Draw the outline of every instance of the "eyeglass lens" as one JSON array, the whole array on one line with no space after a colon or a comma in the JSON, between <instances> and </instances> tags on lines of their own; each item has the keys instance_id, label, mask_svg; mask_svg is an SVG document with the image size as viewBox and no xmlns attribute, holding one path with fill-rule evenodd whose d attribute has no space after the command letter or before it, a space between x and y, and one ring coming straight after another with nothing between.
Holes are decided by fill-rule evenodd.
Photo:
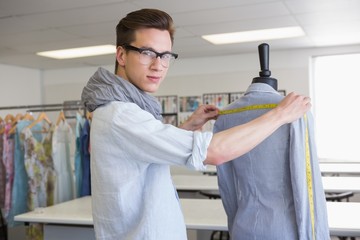
<instances>
[{"instance_id":1,"label":"eyeglass lens","mask_svg":"<svg viewBox=\"0 0 360 240\"><path fill-rule=\"evenodd\" d=\"M150 50L143 50L140 54L140 62L143 64L150 64L157 59L157 54L154 52ZM171 55L173 54L168 53L170 54L165 54L161 55L160 60L162 66L167 67L175 60L174 56Z\"/></svg>"}]
</instances>

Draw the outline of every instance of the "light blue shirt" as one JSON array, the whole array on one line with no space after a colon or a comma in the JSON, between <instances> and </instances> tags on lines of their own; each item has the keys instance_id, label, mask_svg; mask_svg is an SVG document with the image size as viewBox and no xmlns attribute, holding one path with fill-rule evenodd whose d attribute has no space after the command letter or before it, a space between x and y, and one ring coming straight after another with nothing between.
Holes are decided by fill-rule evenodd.
<instances>
[{"instance_id":1,"label":"light blue shirt","mask_svg":"<svg viewBox=\"0 0 360 240\"><path fill-rule=\"evenodd\" d=\"M221 165L217 167L219 187L222 201L227 214L229 231L232 239L251 240L277 240L281 239L292 240L303 240L312 239L312 231L306 181L305 158L304 118L290 124L284 125L251 151L232 161ZM314 196L316 239L329 239L326 205L314 140L311 113L306 113L309 117L309 127L312 176ZM269 85L261 83L255 83L250 85L244 96L230 105L225 109L232 109L252 105L279 103L283 97ZM250 121L271 109L252 110L239 113L220 116L214 125L214 132L218 132Z\"/></svg>"},{"instance_id":2,"label":"light blue shirt","mask_svg":"<svg viewBox=\"0 0 360 240\"><path fill-rule=\"evenodd\" d=\"M92 201L94 226L97 239L120 240L187 240L186 229L179 201L171 178L169 165L185 166L191 169L202 170L206 167L203 164L212 135L208 132L203 133L183 130L155 119L150 113L141 109L135 104L114 101L95 110L92 121L90 134Z\"/></svg>"}]
</instances>

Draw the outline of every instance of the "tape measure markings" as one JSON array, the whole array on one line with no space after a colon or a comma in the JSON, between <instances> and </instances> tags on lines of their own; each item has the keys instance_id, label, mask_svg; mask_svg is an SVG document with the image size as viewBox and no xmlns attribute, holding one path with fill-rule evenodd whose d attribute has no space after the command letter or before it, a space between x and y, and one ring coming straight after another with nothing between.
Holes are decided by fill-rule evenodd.
<instances>
[{"instance_id":1,"label":"tape measure markings","mask_svg":"<svg viewBox=\"0 0 360 240\"><path fill-rule=\"evenodd\" d=\"M312 173L311 166L311 160L310 153L309 140L308 123L306 114L304 115L305 127L305 148L306 168L307 187L308 193L308 197L310 210L310 214L312 230L312 235L314 240L316 239L315 236L315 223L314 208L313 189Z\"/></svg>"},{"instance_id":2,"label":"tape measure markings","mask_svg":"<svg viewBox=\"0 0 360 240\"><path fill-rule=\"evenodd\" d=\"M261 104L259 105L251 105L239 108L225 110L221 110L219 111L219 115L224 115L237 113L246 111L250 110L254 110L267 109L274 108L279 104Z\"/></svg>"}]
</instances>

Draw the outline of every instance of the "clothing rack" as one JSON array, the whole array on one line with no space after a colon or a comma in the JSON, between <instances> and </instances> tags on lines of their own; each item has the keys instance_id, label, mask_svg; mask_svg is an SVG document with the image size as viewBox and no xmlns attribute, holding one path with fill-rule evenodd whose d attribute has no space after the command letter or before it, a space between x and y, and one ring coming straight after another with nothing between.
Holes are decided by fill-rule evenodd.
<instances>
[{"instance_id":1,"label":"clothing rack","mask_svg":"<svg viewBox=\"0 0 360 240\"><path fill-rule=\"evenodd\" d=\"M24 109L29 109L29 110L33 109L42 110L46 111L48 109L55 108L61 110L66 110L71 109L69 110L80 109L78 108L83 109L84 107L81 103L81 101L66 101L63 103L55 104L51 104L31 105L24 105L12 106L8 106L0 107L0 110L5 110Z\"/></svg>"},{"instance_id":2,"label":"clothing rack","mask_svg":"<svg viewBox=\"0 0 360 240\"><path fill-rule=\"evenodd\" d=\"M65 101L62 103L54 104L50 104L30 105L24 105L10 106L6 106L0 107L0 111L5 110L26 109L26 112L47 112L62 111L83 110L84 112L84 116L86 116L86 110L84 106L79 99L74 101ZM68 117L72 118L72 116L65 116Z\"/></svg>"},{"instance_id":3,"label":"clothing rack","mask_svg":"<svg viewBox=\"0 0 360 240\"><path fill-rule=\"evenodd\" d=\"M45 110L46 108L51 107L61 107L64 105L62 104L44 104L42 105L26 105L10 106L0 107L0 110L6 110L23 109L27 109L40 108Z\"/></svg>"},{"instance_id":4,"label":"clothing rack","mask_svg":"<svg viewBox=\"0 0 360 240\"><path fill-rule=\"evenodd\" d=\"M80 108L71 108L65 107L67 108L46 108L30 109L26 111L29 112L44 112L59 111L64 110L62 111L71 110L77 110Z\"/></svg>"}]
</instances>

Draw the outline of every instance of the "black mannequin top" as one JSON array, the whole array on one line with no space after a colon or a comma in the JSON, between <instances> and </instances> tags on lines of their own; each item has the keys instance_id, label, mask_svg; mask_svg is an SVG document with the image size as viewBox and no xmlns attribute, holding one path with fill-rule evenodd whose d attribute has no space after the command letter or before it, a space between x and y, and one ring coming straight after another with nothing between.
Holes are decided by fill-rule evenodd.
<instances>
[{"instance_id":1,"label":"black mannequin top","mask_svg":"<svg viewBox=\"0 0 360 240\"><path fill-rule=\"evenodd\" d=\"M275 89L275 90L279 90L277 88L277 79L269 77L271 76L271 72L269 69L269 45L265 43L258 45L259 56L261 68L261 70L259 73L259 77L257 77L253 78L252 83L265 83L269 85Z\"/></svg>"},{"instance_id":2,"label":"black mannequin top","mask_svg":"<svg viewBox=\"0 0 360 240\"><path fill-rule=\"evenodd\" d=\"M265 83L269 85L275 89L275 90L279 90L277 88L277 79L269 77L257 77L252 80L252 83Z\"/></svg>"}]
</instances>

